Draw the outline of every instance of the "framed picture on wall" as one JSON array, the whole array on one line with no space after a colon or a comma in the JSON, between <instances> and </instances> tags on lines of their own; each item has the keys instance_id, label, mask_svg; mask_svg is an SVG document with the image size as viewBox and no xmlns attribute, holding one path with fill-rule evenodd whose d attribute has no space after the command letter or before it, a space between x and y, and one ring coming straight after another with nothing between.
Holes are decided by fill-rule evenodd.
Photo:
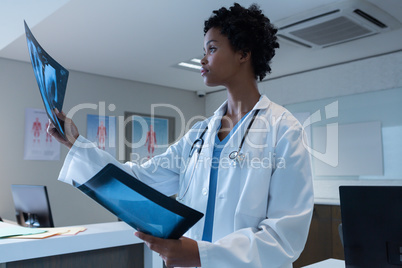
<instances>
[{"instance_id":1,"label":"framed picture on wall","mask_svg":"<svg viewBox=\"0 0 402 268\"><path fill-rule=\"evenodd\" d=\"M24 160L60 160L60 143L55 140L52 136L47 133L47 128L49 124L49 120L46 111L43 109L30 108L26 108L25 113L25 127L24 150Z\"/></svg>"},{"instance_id":2,"label":"framed picture on wall","mask_svg":"<svg viewBox=\"0 0 402 268\"><path fill-rule=\"evenodd\" d=\"M126 153L125 155L126 161L131 161L138 164L142 164L157 155L164 153L168 147L174 140L174 136L175 118L166 116L154 116L129 112L125 112L125 118L126 126L125 124Z\"/></svg>"},{"instance_id":3,"label":"framed picture on wall","mask_svg":"<svg viewBox=\"0 0 402 268\"><path fill-rule=\"evenodd\" d=\"M108 152L113 156L116 157L116 120L114 116L103 116L87 114L87 139L95 143L98 147L98 148Z\"/></svg>"}]
</instances>

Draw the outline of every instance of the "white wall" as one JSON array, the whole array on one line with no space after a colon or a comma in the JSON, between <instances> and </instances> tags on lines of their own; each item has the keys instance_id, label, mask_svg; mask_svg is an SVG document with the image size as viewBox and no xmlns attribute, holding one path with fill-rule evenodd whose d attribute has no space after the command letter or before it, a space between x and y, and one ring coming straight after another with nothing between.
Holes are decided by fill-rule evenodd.
<instances>
[{"instance_id":1,"label":"white wall","mask_svg":"<svg viewBox=\"0 0 402 268\"><path fill-rule=\"evenodd\" d=\"M281 105L285 105L341 96L402 87L402 51L399 52L328 67L278 78L269 79L259 83L259 87L260 93L265 94L273 101ZM215 93L207 94L206 99L206 115L210 116L226 98L226 91L223 90Z\"/></svg>"},{"instance_id":2,"label":"white wall","mask_svg":"<svg viewBox=\"0 0 402 268\"><path fill-rule=\"evenodd\" d=\"M316 201L320 203L338 203L338 186L342 184L357 184L376 185L391 184L402 185L402 172L396 167L402 160L399 151L394 149L399 143L400 137L397 132L390 134L389 130L393 128L398 130L402 128L401 108L402 100L401 96L402 86L402 51L389 54L310 71L269 80L259 83L260 92L267 95L271 100L284 106L292 112L314 112L325 107L325 105L339 100L339 116L336 120L340 124L376 121L380 121L382 125L384 164L384 176L375 176L367 177L360 176L316 178L314 182ZM206 95L206 114L210 116L213 112L226 98L226 90Z\"/></svg>"},{"instance_id":3,"label":"white wall","mask_svg":"<svg viewBox=\"0 0 402 268\"><path fill-rule=\"evenodd\" d=\"M0 120L2 128L0 132L1 147L0 160L0 216L7 219L15 219L14 207L10 190L10 184L28 184L47 185L54 219L56 226L103 222L117 220L114 216L72 187L56 180L67 152L66 148L62 147L60 161L33 161L23 160L24 144L24 132L25 108L43 108L42 102L32 69L30 64L0 58ZM64 102L64 111L68 111L75 105L86 103L98 104L104 101L107 108L110 103L116 105L116 110L111 112L106 109L106 115L123 116L125 111L149 114L151 110L151 104L167 103L178 107L184 117L184 123L181 115L173 109L157 109L155 114L170 116L174 116L176 120L176 135L180 134L182 129L181 125L195 116L203 116L205 109L205 98L198 98L194 92L99 76L71 71L67 87L67 91ZM97 114L97 111L87 109L79 112L73 118L81 133L85 135L86 131L86 113Z\"/></svg>"}]
</instances>

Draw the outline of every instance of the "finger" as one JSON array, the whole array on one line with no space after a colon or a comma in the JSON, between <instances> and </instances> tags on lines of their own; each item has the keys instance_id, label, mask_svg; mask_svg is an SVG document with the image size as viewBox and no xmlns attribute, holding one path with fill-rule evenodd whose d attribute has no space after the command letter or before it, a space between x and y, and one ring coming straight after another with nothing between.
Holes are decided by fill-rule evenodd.
<instances>
[{"instance_id":1,"label":"finger","mask_svg":"<svg viewBox=\"0 0 402 268\"><path fill-rule=\"evenodd\" d=\"M55 127L51 120L49 118L48 120L48 124L47 131L50 135L51 130L53 133L53 131Z\"/></svg>"},{"instance_id":2,"label":"finger","mask_svg":"<svg viewBox=\"0 0 402 268\"><path fill-rule=\"evenodd\" d=\"M58 132L55 127L53 123L52 123L50 119L49 118L49 123L46 131L48 131L46 132L52 136L54 136L58 134Z\"/></svg>"},{"instance_id":3,"label":"finger","mask_svg":"<svg viewBox=\"0 0 402 268\"><path fill-rule=\"evenodd\" d=\"M151 235L146 234L141 232L135 232L135 236L136 236L145 242L145 243L151 250L161 254L163 255L166 253L165 240L160 238L155 237Z\"/></svg>"},{"instance_id":4,"label":"finger","mask_svg":"<svg viewBox=\"0 0 402 268\"><path fill-rule=\"evenodd\" d=\"M57 131L55 127L48 127L47 129L47 133L51 135L51 136L55 136L54 135Z\"/></svg>"},{"instance_id":5,"label":"finger","mask_svg":"<svg viewBox=\"0 0 402 268\"><path fill-rule=\"evenodd\" d=\"M142 232L135 232L135 235L142 240L143 240L150 243L154 243L159 239L161 238L158 238L151 235L146 234Z\"/></svg>"},{"instance_id":6,"label":"finger","mask_svg":"<svg viewBox=\"0 0 402 268\"><path fill-rule=\"evenodd\" d=\"M64 121L66 121L67 116L66 115L62 110L60 113L56 107L54 110L56 114L56 116L60 119Z\"/></svg>"},{"instance_id":7,"label":"finger","mask_svg":"<svg viewBox=\"0 0 402 268\"><path fill-rule=\"evenodd\" d=\"M48 128L52 128L55 127L51 120L49 118L48 120Z\"/></svg>"},{"instance_id":8,"label":"finger","mask_svg":"<svg viewBox=\"0 0 402 268\"><path fill-rule=\"evenodd\" d=\"M141 232L135 232L134 235L140 239L143 240L147 247L151 249L152 250L153 250L152 247L151 242L150 244L149 239L146 234L145 234Z\"/></svg>"}]
</instances>

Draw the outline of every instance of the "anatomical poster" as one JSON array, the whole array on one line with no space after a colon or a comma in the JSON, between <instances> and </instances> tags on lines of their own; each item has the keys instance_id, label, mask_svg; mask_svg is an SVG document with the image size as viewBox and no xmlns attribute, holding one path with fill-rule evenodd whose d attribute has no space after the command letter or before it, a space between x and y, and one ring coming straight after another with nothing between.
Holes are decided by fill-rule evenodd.
<instances>
[{"instance_id":1,"label":"anatomical poster","mask_svg":"<svg viewBox=\"0 0 402 268\"><path fill-rule=\"evenodd\" d=\"M27 108L25 111L25 130L24 153L24 160L60 160L60 143L47 133L47 129L49 121L46 111L43 109L37 109Z\"/></svg>"}]
</instances>

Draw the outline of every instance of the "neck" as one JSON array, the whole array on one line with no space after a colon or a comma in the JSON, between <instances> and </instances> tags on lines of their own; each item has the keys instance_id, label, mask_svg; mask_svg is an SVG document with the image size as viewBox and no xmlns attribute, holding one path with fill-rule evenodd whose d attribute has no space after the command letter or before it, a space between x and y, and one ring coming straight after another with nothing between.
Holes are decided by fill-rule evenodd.
<instances>
[{"instance_id":1,"label":"neck","mask_svg":"<svg viewBox=\"0 0 402 268\"><path fill-rule=\"evenodd\" d=\"M258 90L257 84L255 81L254 83L242 86L240 85L231 88L227 88L228 98L228 103L227 108L226 115L230 117L234 116L237 117L241 117L247 113L252 110L252 109L259 100L260 98L260 94Z\"/></svg>"}]
</instances>

